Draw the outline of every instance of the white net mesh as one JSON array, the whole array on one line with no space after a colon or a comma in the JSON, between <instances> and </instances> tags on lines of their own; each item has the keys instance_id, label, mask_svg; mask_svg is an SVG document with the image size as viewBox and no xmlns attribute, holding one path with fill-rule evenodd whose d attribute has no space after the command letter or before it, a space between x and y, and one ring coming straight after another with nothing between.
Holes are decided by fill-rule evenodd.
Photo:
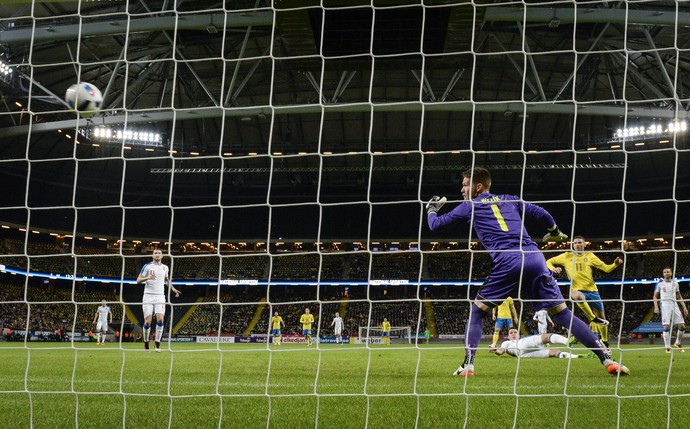
<instances>
[{"instance_id":1,"label":"white net mesh","mask_svg":"<svg viewBox=\"0 0 690 429\"><path fill-rule=\"evenodd\" d=\"M227 2L179 1L14 2L0 4L0 181L6 191L0 203L0 318L6 342L0 343L0 395L13 411L1 427L207 427L483 427L489 422L500 427L622 427L632 424L674 428L687 408L687 373L678 348L665 355L659 318L652 310L652 293L665 265L670 267L686 295L690 262L687 221L690 211L687 130L690 9L684 2L630 1L549 2L240 0ZM450 209L460 201L461 171L477 165L491 168L495 192L511 194L549 209L568 236L584 235L599 258L609 263L621 255L625 265L609 274L596 273L615 357L632 368L633 378L609 378L596 361L512 360L479 351L476 377L458 380L450 375L461 362L469 306L493 263L473 232L463 225L438 233L428 231L424 205L432 195L447 195ZM162 249L179 297L167 295L162 354L143 351L142 285L135 281L154 248ZM101 90L104 102L96 114L89 103L78 116L62 94L80 81ZM360 339L379 329L384 317L404 331L404 342L387 348ZM114 314L103 346L90 337L97 306L105 299ZM535 333L531 306L514 293L524 333ZM495 324L487 317L480 347L488 346ZM344 344L335 343L335 314L342 316ZM299 320L307 307L315 319L309 330ZM548 258L568 249L554 244L543 246ZM535 239L544 234L539 225L525 225ZM305 330L317 341L307 347Z\"/></svg>"}]
</instances>

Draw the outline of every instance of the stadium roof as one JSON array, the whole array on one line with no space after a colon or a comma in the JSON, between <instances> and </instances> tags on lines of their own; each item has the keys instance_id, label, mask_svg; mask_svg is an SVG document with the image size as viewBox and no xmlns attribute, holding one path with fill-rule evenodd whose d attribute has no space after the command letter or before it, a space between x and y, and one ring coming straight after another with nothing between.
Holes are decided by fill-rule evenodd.
<instances>
[{"instance_id":1,"label":"stadium roof","mask_svg":"<svg viewBox=\"0 0 690 429\"><path fill-rule=\"evenodd\" d=\"M490 166L494 174L494 191L517 194L553 210L563 227L590 235L673 234L687 227L677 220L690 217L690 153L685 135L667 132L617 139L617 130L687 121L690 101L690 4L671 2L478 2L375 0L318 0L241 1L201 1L17 2L0 4L0 60L14 70L0 79L0 180L10 192L0 204L0 218L47 227L108 230L135 236L159 228L161 234L214 236L243 234L317 239L323 236L424 236L422 202L435 193L459 197L460 171L472 165ZM90 81L104 92L105 104L100 114L81 120L66 108L62 94L76 81ZM160 134L161 144L134 145L97 140L96 128L123 129Z\"/></svg>"}]
</instances>

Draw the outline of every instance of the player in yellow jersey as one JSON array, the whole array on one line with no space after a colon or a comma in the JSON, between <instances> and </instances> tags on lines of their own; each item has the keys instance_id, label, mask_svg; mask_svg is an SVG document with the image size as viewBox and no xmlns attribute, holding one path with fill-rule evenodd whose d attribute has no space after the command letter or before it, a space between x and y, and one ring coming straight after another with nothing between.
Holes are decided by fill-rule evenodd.
<instances>
[{"instance_id":1,"label":"player in yellow jersey","mask_svg":"<svg viewBox=\"0 0 690 429\"><path fill-rule=\"evenodd\" d=\"M492 313L492 317L495 322L494 332L492 341L491 348L496 348L500 335L502 329L510 330L510 328L518 326L518 315L512 297L508 297L498 306L493 308Z\"/></svg>"},{"instance_id":2,"label":"player in yellow jersey","mask_svg":"<svg viewBox=\"0 0 690 429\"><path fill-rule=\"evenodd\" d=\"M388 318L384 318L382 324L381 328L382 332L382 340L383 344L390 345L390 335L391 327L390 322L386 319Z\"/></svg>"},{"instance_id":3,"label":"player in yellow jersey","mask_svg":"<svg viewBox=\"0 0 690 429\"><path fill-rule=\"evenodd\" d=\"M281 328L284 328L284 322L281 316L280 317L277 311L276 311L271 319L272 331L273 336L272 343L275 345L281 345Z\"/></svg>"},{"instance_id":4,"label":"player in yellow jersey","mask_svg":"<svg viewBox=\"0 0 690 429\"><path fill-rule=\"evenodd\" d=\"M303 334L305 337L305 339L308 347L312 344L311 330L311 326L314 321L314 316L310 312L309 308L305 308L305 312L300 318L300 324L302 324Z\"/></svg>"},{"instance_id":5,"label":"player in yellow jersey","mask_svg":"<svg viewBox=\"0 0 690 429\"><path fill-rule=\"evenodd\" d=\"M571 244L573 251L560 254L546 261L548 268L557 274L565 270L568 277L571 281L571 297L584 313L590 322L590 326L594 332L599 332L602 343L608 348L608 327L609 323L606 319L603 303L599 294L598 289L593 279L592 269L595 268L608 273L612 271L624 262L622 258L616 257L613 263L607 264L602 261L592 252L585 252L586 241L582 236L575 236Z\"/></svg>"}]
</instances>

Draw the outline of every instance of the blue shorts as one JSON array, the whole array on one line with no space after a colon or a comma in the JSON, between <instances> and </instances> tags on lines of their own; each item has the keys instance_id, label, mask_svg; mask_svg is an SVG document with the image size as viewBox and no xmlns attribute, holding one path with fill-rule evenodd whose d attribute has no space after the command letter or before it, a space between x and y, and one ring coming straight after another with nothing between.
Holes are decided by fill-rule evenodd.
<instances>
[{"instance_id":1,"label":"blue shorts","mask_svg":"<svg viewBox=\"0 0 690 429\"><path fill-rule=\"evenodd\" d=\"M391 335L390 334L389 332L382 332L382 337L386 337Z\"/></svg>"},{"instance_id":2,"label":"blue shorts","mask_svg":"<svg viewBox=\"0 0 690 429\"><path fill-rule=\"evenodd\" d=\"M602 311L604 311L604 307L599 293L591 291L580 291L585 297L587 302L590 306L590 308Z\"/></svg>"},{"instance_id":3,"label":"blue shorts","mask_svg":"<svg viewBox=\"0 0 690 429\"><path fill-rule=\"evenodd\" d=\"M311 330L305 330L307 329L303 330L303 335L311 335Z\"/></svg>"},{"instance_id":4,"label":"blue shorts","mask_svg":"<svg viewBox=\"0 0 690 429\"><path fill-rule=\"evenodd\" d=\"M509 329L513 327L513 320L510 318L497 318L495 324L495 329L500 329L504 328Z\"/></svg>"},{"instance_id":5,"label":"blue shorts","mask_svg":"<svg viewBox=\"0 0 690 429\"><path fill-rule=\"evenodd\" d=\"M273 329L272 333L273 333L274 336L278 336L281 335L281 330L279 329Z\"/></svg>"},{"instance_id":6,"label":"blue shorts","mask_svg":"<svg viewBox=\"0 0 690 429\"><path fill-rule=\"evenodd\" d=\"M494 267L488 278L477 295L476 300L484 303L491 308L496 307L509 296L515 296L515 291L519 289L518 296L525 300L533 300L531 304L535 311L545 308L550 308L565 302L560 289L549 268L547 267L543 253L535 246L525 246L522 251L508 252L497 252L494 259Z\"/></svg>"}]
</instances>

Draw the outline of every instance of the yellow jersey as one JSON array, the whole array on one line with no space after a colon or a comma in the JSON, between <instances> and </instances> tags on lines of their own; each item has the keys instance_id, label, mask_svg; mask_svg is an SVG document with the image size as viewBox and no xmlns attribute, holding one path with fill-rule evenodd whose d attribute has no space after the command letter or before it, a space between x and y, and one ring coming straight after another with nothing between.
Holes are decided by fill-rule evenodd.
<instances>
[{"instance_id":1,"label":"yellow jersey","mask_svg":"<svg viewBox=\"0 0 690 429\"><path fill-rule=\"evenodd\" d=\"M497 308L497 318L506 319L513 319L511 308L514 304L512 297L507 297Z\"/></svg>"},{"instance_id":2,"label":"yellow jersey","mask_svg":"<svg viewBox=\"0 0 690 429\"><path fill-rule=\"evenodd\" d=\"M273 316L271 319L273 329L280 329L283 322L283 320L281 316Z\"/></svg>"},{"instance_id":3,"label":"yellow jersey","mask_svg":"<svg viewBox=\"0 0 690 429\"><path fill-rule=\"evenodd\" d=\"M593 292L597 292L598 290L593 278L592 267L608 273L614 270L617 266L615 263L607 264L600 260L596 255L591 252L585 252L581 255L577 255L570 251L558 255L546 261L548 268L552 270L557 266L562 266L565 270L568 277L571 281L571 288L575 290Z\"/></svg>"},{"instance_id":4,"label":"yellow jersey","mask_svg":"<svg viewBox=\"0 0 690 429\"><path fill-rule=\"evenodd\" d=\"M302 325L303 330L310 330L311 328L311 324L314 323L314 318L312 314L308 314L306 313L300 317L300 322Z\"/></svg>"},{"instance_id":5,"label":"yellow jersey","mask_svg":"<svg viewBox=\"0 0 690 429\"><path fill-rule=\"evenodd\" d=\"M391 328L390 322L386 321L382 323L382 332L390 332Z\"/></svg>"}]
</instances>

